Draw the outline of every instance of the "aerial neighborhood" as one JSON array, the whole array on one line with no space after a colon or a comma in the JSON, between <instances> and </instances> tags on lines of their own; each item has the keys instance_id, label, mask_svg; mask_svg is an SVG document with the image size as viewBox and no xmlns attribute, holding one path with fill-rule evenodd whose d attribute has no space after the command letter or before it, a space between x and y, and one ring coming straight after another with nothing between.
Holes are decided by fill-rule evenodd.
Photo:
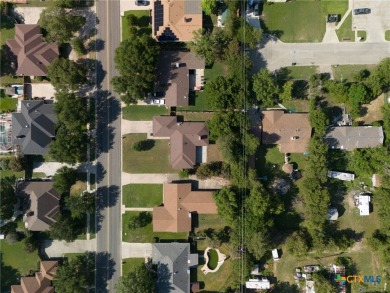
<instances>
[{"instance_id":1,"label":"aerial neighborhood","mask_svg":"<svg viewBox=\"0 0 390 293\"><path fill-rule=\"evenodd\" d=\"M193 292L325 292L388 292L390 279L390 58L390 0L124 0L113 1L77 0L0 0L1 41L0 48L0 292L25 293L48 292L188 293Z\"/></svg>"}]
</instances>

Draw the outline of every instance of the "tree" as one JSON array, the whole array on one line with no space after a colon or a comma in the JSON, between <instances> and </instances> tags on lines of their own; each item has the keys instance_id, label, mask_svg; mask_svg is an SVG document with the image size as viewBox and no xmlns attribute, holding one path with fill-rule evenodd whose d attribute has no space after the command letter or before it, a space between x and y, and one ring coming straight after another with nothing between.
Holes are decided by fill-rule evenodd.
<instances>
[{"instance_id":1,"label":"tree","mask_svg":"<svg viewBox=\"0 0 390 293\"><path fill-rule=\"evenodd\" d=\"M78 176L76 169L71 168L64 166L57 170L53 178L53 185L55 189L57 189L58 192L63 193L69 193L71 186L76 183Z\"/></svg>"},{"instance_id":2,"label":"tree","mask_svg":"<svg viewBox=\"0 0 390 293\"><path fill-rule=\"evenodd\" d=\"M220 176L222 172L222 170L224 166L223 162L219 161L212 161L214 162L207 163L203 163L197 168L196 173L197 178L202 180L216 176Z\"/></svg>"},{"instance_id":3,"label":"tree","mask_svg":"<svg viewBox=\"0 0 390 293\"><path fill-rule=\"evenodd\" d=\"M268 238L269 240L270 235L267 234L269 233L264 233L260 231L248 231L246 235L247 239L246 243L248 251L252 254L255 259L261 259L264 255L269 249L270 244Z\"/></svg>"},{"instance_id":4,"label":"tree","mask_svg":"<svg viewBox=\"0 0 390 293\"><path fill-rule=\"evenodd\" d=\"M304 233L305 232L300 231L299 232L295 232L287 239L286 244L287 250L293 255L298 256L302 256L306 255L309 251L310 246L309 245L309 239L308 241L309 236Z\"/></svg>"},{"instance_id":5,"label":"tree","mask_svg":"<svg viewBox=\"0 0 390 293\"><path fill-rule=\"evenodd\" d=\"M318 137L321 138L325 135L326 131L326 128L328 124L328 120L326 115L324 111L323 110L319 108L320 109L314 109L310 110L309 115L309 117L310 123L314 130L314 134Z\"/></svg>"},{"instance_id":6,"label":"tree","mask_svg":"<svg viewBox=\"0 0 390 293\"><path fill-rule=\"evenodd\" d=\"M217 4L216 0L202 0L201 3L202 10L208 15L215 14L217 9Z\"/></svg>"},{"instance_id":7,"label":"tree","mask_svg":"<svg viewBox=\"0 0 390 293\"><path fill-rule=\"evenodd\" d=\"M40 16L38 23L47 33L45 37L46 41L51 42L56 42L60 44L68 42L72 37L74 32L78 31L81 27L85 24L86 20L84 17L76 15L71 11L67 11L67 10L61 7L56 6L52 6L43 10Z\"/></svg>"},{"instance_id":8,"label":"tree","mask_svg":"<svg viewBox=\"0 0 390 293\"><path fill-rule=\"evenodd\" d=\"M223 187L222 189L213 193L213 197L217 206L218 214L225 220L228 225L233 226L237 224L236 220L238 216L239 211L238 196L234 191L227 187Z\"/></svg>"},{"instance_id":9,"label":"tree","mask_svg":"<svg viewBox=\"0 0 390 293\"><path fill-rule=\"evenodd\" d=\"M50 228L50 237L57 240L64 240L67 242L73 242L82 231L83 227L82 222L84 222L84 219L81 220L76 218L72 218L68 215L64 214L58 218L57 221L52 224Z\"/></svg>"},{"instance_id":10,"label":"tree","mask_svg":"<svg viewBox=\"0 0 390 293\"><path fill-rule=\"evenodd\" d=\"M39 235L35 232L32 232L27 230L26 232L26 236L23 241L24 243L24 250L28 253L32 253L36 251L39 247L40 242L38 236Z\"/></svg>"},{"instance_id":11,"label":"tree","mask_svg":"<svg viewBox=\"0 0 390 293\"><path fill-rule=\"evenodd\" d=\"M126 293L130 292L147 293L152 293L156 292L156 275L153 271L148 270L146 266L151 267L150 261L149 264L143 264L133 270L126 275L121 276L115 286L115 291L118 293Z\"/></svg>"},{"instance_id":12,"label":"tree","mask_svg":"<svg viewBox=\"0 0 390 293\"><path fill-rule=\"evenodd\" d=\"M325 87L329 92L331 96L336 103L343 103L347 102L348 98L348 89L349 89L347 84L343 82L332 80L327 80L325 84Z\"/></svg>"},{"instance_id":13,"label":"tree","mask_svg":"<svg viewBox=\"0 0 390 293\"><path fill-rule=\"evenodd\" d=\"M57 93L56 96L57 103L54 104L56 115L57 113L58 120L65 124L66 128L72 131L86 131L87 125L89 121L89 114L87 104L87 99L85 98L78 97L74 94L70 93Z\"/></svg>"},{"instance_id":14,"label":"tree","mask_svg":"<svg viewBox=\"0 0 390 293\"><path fill-rule=\"evenodd\" d=\"M123 41L116 50L114 60L118 71L120 75L112 79L114 90L123 95L128 96L125 101L126 103L130 97L136 100L144 99L144 98L152 89L155 78L155 69L156 63L159 53L159 47L156 42L150 36L142 35L143 36L136 37Z\"/></svg>"},{"instance_id":15,"label":"tree","mask_svg":"<svg viewBox=\"0 0 390 293\"><path fill-rule=\"evenodd\" d=\"M312 277L315 282L316 290L316 292L323 293L334 293L338 292L338 291L335 285L332 281L332 276L331 278L330 273L325 270L324 270L317 272L313 273Z\"/></svg>"},{"instance_id":16,"label":"tree","mask_svg":"<svg viewBox=\"0 0 390 293\"><path fill-rule=\"evenodd\" d=\"M348 96L349 100L348 102L351 106L355 107L359 107L361 104L369 102L371 100L369 94L368 90L364 84L352 84L350 88L349 87Z\"/></svg>"},{"instance_id":17,"label":"tree","mask_svg":"<svg viewBox=\"0 0 390 293\"><path fill-rule=\"evenodd\" d=\"M0 192L1 196L0 207L0 219L3 220L9 219L13 216L14 210L14 206L17 202L17 200L15 194L14 187L16 179L15 176L11 176L13 177L4 177L0 179Z\"/></svg>"},{"instance_id":18,"label":"tree","mask_svg":"<svg viewBox=\"0 0 390 293\"><path fill-rule=\"evenodd\" d=\"M9 161L8 167L13 171L19 172L24 170L25 165L25 161L23 156L19 154L15 155L17 156L12 156Z\"/></svg>"},{"instance_id":19,"label":"tree","mask_svg":"<svg viewBox=\"0 0 390 293\"><path fill-rule=\"evenodd\" d=\"M86 70L82 66L71 60L62 58L60 58L53 61L48 67L48 76L53 86L57 92L65 91L63 92L75 91L83 84L87 82L86 75Z\"/></svg>"},{"instance_id":20,"label":"tree","mask_svg":"<svg viewBox=\"0 0 390 293\"><path fill-rule=\"evenodd\" d=\"M136 26L137 24L137 17L133 14L127 14L126 16L127 22L129 26Z\"/></svg>"},{"instance_id":21,"label":"tree","mask_svg":"<svg viewBox=\"0 0 390 293\"><path fill-rule=\"evenodd\" d=\"M378 96L381 92L387 89L390 85L390 58L384 58L379 64L372 72L370 76L369 76L367 80L367 84L371 89L374 95L374 96Z\"/></svg>"},{"instance_id":22,"label":"tree","mask_svg":"<svg viewBox=\"0 0 390 293\"><path fill-rule=\"evenodd\" d=\"M245 44L251 49L255 48L256 45L261 41L262 37L262 30L259 28L255 28L247 23L244 19L241 21L241 25L238 31L238 37L240 41L241 42Z\"/></svg>"},{"instance_id":23,"label":"tree","mask_svg":"<svg viewBox=\"0 0 390 293\"><path fill-rule=\"evenodd\" d=\"M139 228L144 227L151 223L152 219L152 217L150 213L148 212L140 212L139 214L131 218L128 224L128 226L130 230L134 230Z\"/></svg>"},{"instance_id":24,"label":"tree","mask_svg":"<svg viewBox=\"0 0 390 293\"><path fill-rule=\"evenodd\" d=\"M227 78L223 76L220 76L206 84L205 90L208 95L208 103L211 108L216 110L235 109L239 109L243 107L243 100L240 98L241 84L237 83L235 79L231 78Z\"/></svg>"},{"instance_id":25,"label":"tree","mask_svg":"<svg viewBox=\"0 0 390 293\"><path fill-rule=\"evenodd\" d=\"M275 103L276 96L278 92L278 88L272 76L267 69L261 69L253 78L253 89L260 104L264 107L269 107L274 105Z\"/></svg>"},{"instance_id":26,"label":"tree","mask_svg":"<svg viewBox=\"0 0 390 293\"><path fill-rule=\"evenodd\" d=\"M86 54L86 49L84 45L83 40L80 38L73 38L71 42L71 44L73 49L77 54L79 56Z\"/></svg>"},{"instance_id":27,"label":"tree","mask_svg":"<svg viewBox=\"0 0 390 293\"><path fill-rule=\"evenodd\" d=\"M365 69L364 69L352 74L352 77L355 82L362 82L367 79L370 75L371 74L369 70Z\"/></svg>"},{"instance_id":28,"label":"tree","mask_svg":"<svg viewBox=\"0 0 390 293\"><path fill-rule=\"evenodd\" d=\"M390 141L390 104L388 103L382 106L381 110L383 117L383 128L385 135L385 140L388 144Z\"/></svg>"},{"instance_id":29,"label":"tree","mask_svg":"<svg viewBox=\"0 0 390 293\"><path fill-rule=\"evenodd\" d=\"M12 244L17 242L21 239L20 238L17 232L11 232L7 234L5 238L8 244Z\"/></svg>"},{"instance_id":30,"label":"tree","mask_svg":"<svg viewBox=\"0 0 390 293\"><path fill-rule=\"evenodd\" d=\"M283 89L280 94L280 98L282 102L288 102L292 101L292 94L294 83L295 82L291 81L292 80L288 81L283 85Z\"/></svg>"},{"instance_id":31,"label":"tree","mask_svg":"<svg viewBox=\"0 0 390 293\"><path fill-rule=\"evenodd\" d=\"M84 192L83 194L79 195L72 195L66 198L65 200L67 207L71 210L71 214L73 218L81 218L85 217L87 213L93 214L92 213L94 212L95 208L95 195L94 193Z\"/></svg>"},{"instance_id":32,"label":"tree","mask_svg":"<svg viewBox=\"0 0 390 293\"><path fill-rule=\"evenodd\" d=\"M87 254L83 255L79 255L64 261L62 265L60 265L57 271L53 280L53 284L56 288L56 292L67 293L83 293L87 292L88 287L93 286L93 276L94 272L92 264L88 265L89 259Z\"/></svg>"}]
</instances>

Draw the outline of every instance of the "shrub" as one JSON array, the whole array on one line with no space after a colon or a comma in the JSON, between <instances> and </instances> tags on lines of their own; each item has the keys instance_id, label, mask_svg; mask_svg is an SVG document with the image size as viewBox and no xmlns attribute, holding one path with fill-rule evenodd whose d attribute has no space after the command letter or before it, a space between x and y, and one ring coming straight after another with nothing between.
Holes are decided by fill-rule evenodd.
<instances>
[{"instance_id":1,"label":"shrub","mask_svg":"<svg viewBox=\"0 0 390 293\"><path fill-rule=\"evenodd\" d=\"M9 163L9 168L13 171L19 172L24 170L24 168L25 162L23 157L21 156L14 156L10 158Z\"/></svg>"},{"instance_id":2,"label":"shrub","mask_svg":"<svg viewBox=\"0 0 390 293\"><path fill-rule=\"evenodd\" d=\"M39 248L39 242L38 235L33 232L28 231L26 234L26 238L24 240L24 248L25 252L30 253L32 253Z\"/></svg>"},{"instance_id":3,"label":"shrub","mask_svg":"<svg viewBox=\"0 0 390 293\"><path fill-rule=\"evenodd\" d=\"M196 176L200 179L202 180L216 176L220 176L222 174L223 168L223 162L217 161L214 162L206 163L201 164L197 169L196 172Z\"/></svg>"},{"instance_id":4,"label":"shrub","mask_svg":"<svg viewBox=\"0 0 390 293\"><path fill-rule=\"evenodd\" d=\"M136 216L131 218L129 224L128 222L128 227L130 230L134 230L139 228L147 226L150 222L151 224L152 218L151 213L147 212L141 212L140 214Z\"/></svg>"},{"instance_id":5,"label":"shrub","mask_svg":"<svg viewBox=\"0 0 390 293\"><path fill-rule=\"evenodd\" d=\"M134 143L133 148L134 150L139 151L145 151L149 150L153 148L155 144L155 142L156 141L147 139L148 140L137 141L139 142Z\"/></svg>"},{"instance_id":6,"label":"shrub","mask_svg":"<svg viewBox=\"0 0 390 293\"><path fill-rule=\"evenodd\" d=\"M297 256L301 256L306 255L309 250L309 243L307 239L309 237L302 232L295 232L294 234L287 239L286 244L287 250L293 255Z\"/></svg>"},{"instance_id":7,"label":"shrub","mask_svg":"<svg viewBox=\"0 0 390 293\"><path fill-rule=\"evenodd\" d=\"M8 233L5 238L8 244L12 244L18 242L20 239L19 234L18 236L17 232L11 231L13 232Z\"/></svg>"},{"instance_id":8,"label":"shrub","mask_svg":"<svg viewBox=\"0 0 390 293\"><path fill-rule=\"evenodd\" d=\"M71 42L72 47L79 56L82 55L86 54L86 49L83 42L81 38L73 38Z\"/></svg>"},{"instance_id":9,"label":"shrub","mask_svg":"<svg viewBox=\"0 0 390 293\"><path fill-rule=\"evenodd\" d=\"M178 174L181 180L182 179L187 179L189 176L189 170L187 169L182 169L184 170L180 170L178 173Z\"/></svg>"},{"instance_id":10,"label":"shrub","mask_svg":"<svg viewBox=\"0 0 390 293\"><path fill-rule=\"evenodd\" d=\"M0 159L0 170L9 170L9 166L10 158L2 158L4 159Z\"/></svg>"}]
</instances>

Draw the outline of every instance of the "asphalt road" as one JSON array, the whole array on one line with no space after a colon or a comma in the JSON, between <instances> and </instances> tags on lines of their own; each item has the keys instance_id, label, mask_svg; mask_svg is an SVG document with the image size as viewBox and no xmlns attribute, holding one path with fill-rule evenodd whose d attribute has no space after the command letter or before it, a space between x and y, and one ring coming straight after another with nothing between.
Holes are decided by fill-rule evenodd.
<instances>
[{"instance_id":1,"label":"asphalt road","mask_svg":"<svg viewBox=\"0 0 390 293\"><path fill-rule=\"evenodd\" d=\"M260 49L256 52L251 52L251 59L254 60L254 69L265 67L272 71L287 66L291 66L294 62L298 66L323 65L339 65L362 64L375 64L390 55L390 43L369 43L361 42L327 43L283 43L279 41L271 40L267 40L266 43L263 42Z\"/></svg>"},{"instance_id":2,"label":"asphalt road","mask_svg":"<svg viewBox=\"0 0 390 293\"><path fill-rule=\"evenodd\" d=\"M97 162L98 166L97 171L97 214L96 227L97 231L96 260L96 292L114 292L114 287L121 273L121 201L120 197L121 183L121 134L120 111L120 101L114 94L110 81L116 73L113 57L115 50L120 45L120 2L113 0L96 1L97 31L96 39L99 40L102 48L97 49L97 61L96 65L97 77L97 149L98 153Z\"/></svg>"}]
</instances>

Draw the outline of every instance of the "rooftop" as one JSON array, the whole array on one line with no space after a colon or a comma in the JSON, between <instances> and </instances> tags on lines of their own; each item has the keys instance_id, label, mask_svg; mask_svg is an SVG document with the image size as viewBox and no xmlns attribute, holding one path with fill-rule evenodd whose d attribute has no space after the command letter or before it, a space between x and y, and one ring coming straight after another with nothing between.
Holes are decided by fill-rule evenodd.
<instances>
[{"instance_id":1,"label":"rooftop","mask_svg":"<svg viewBox=\"0 0 390 293\"><path fill-rule=\"evenodd\" d=\"M370 204L371 197L368 195L359 195L358 204L358 206L360 213L361 216L365 216L369 215L370 211Z\"/></svg>"}]
</instances>

